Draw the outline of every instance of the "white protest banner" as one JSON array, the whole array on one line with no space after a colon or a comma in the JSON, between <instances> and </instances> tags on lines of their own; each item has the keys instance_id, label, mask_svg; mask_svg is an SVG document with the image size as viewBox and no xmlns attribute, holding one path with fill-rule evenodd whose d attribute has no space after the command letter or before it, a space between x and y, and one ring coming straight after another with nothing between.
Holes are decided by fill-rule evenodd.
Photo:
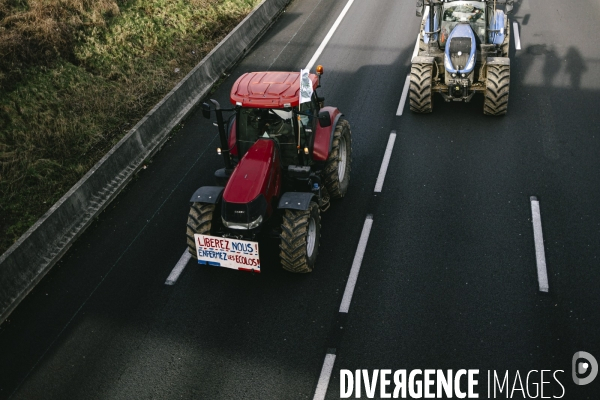
<instances>
[{"instance_id":1,"label":"white protest banner","mask_svg":"<svg viewBox=\"0 0 600 400\"><path fill-rule=\"evenodd\" d=\"M229 238L218 237L196 234L194 236L196 247L198 263L208 265L248 271L252 271L260 273L260 263L258 243L244 240Z\"/></svg>"},{"instance_id":2,"label":"white protest banner","mask_svg":"<svg viewBox=\"0 0 600 400\"><path fill-rule=\"evenodd\" d=\"M300 104L307 102L310 102L313 93L312 82L309 76L310 71L302 69L300 72Z\"/></svg>"}]
</instances>

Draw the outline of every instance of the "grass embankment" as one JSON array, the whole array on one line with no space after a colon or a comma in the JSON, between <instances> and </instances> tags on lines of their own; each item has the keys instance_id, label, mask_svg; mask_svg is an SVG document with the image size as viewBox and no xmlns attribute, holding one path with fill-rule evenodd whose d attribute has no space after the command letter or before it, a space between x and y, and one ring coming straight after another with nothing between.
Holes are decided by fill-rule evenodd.
<instances>
[{"instance_id":1,"label":"grass embankment","mask_svg":"<svg viewBox=\"0 0 600 400\"><path fill-rule=\"evenodd\" d=\"M24 0L0 0L0 254L6 250L75 183L144 115L224 37L261 0Z\"/></svg>"}]
</instances>

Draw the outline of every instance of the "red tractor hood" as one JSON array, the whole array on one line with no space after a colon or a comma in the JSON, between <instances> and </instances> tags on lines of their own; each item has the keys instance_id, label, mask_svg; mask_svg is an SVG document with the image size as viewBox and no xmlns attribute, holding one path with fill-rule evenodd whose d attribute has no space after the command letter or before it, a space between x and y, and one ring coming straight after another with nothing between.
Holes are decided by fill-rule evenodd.
<instances>
[{"instance_id":1,"label":"red tractor hood","mask_svg":"<svg viewBox=\"0 0 600 400\"><path fill-rule=\"evenodd\" d=\"M223 194L223 200L229 203L234 203L243 204L251 202L260 194L267 194L268 186L270 179L271 166L275 160L275 144L273 140L263 139L259 139L246 153L233 172L227 184Z\"/></svg>"}]
</instances>

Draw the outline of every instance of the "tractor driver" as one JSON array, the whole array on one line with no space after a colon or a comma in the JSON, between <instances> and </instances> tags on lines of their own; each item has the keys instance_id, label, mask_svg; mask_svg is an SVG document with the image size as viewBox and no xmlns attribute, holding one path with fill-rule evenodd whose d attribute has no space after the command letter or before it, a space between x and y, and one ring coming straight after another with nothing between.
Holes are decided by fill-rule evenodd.
<instances>
[{"instance_id":1,"label":"tractor driver","mask_svg":"<svg viewBox=\"0 0 600 400\"><path fill-rule=\"evenodd\" d=\"M293 133L292 120L293 114L291 111L277 110L268 110L263 121L265 121L262 137L268 137L274 139L279 146L282 164L285 165L293 165L297 164L297 151L294 132Z\"/></svg>"}]
</instances>

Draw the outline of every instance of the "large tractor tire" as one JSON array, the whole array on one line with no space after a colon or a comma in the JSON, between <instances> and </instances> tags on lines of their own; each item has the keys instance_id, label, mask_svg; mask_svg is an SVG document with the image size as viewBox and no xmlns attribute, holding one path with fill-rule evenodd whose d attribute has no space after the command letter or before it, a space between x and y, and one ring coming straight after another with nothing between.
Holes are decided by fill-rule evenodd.
<instances>
[{"instance_id":1,"label":"large tractor tire","mask_svg":"<svg viewBox=\"0 0 600 400\"><path fill-rule=\"evenodd\" d=\"M341 198L346 194L349 183L351 167L352 143L350 125L347 120L340 118L337 123L333 134L332 149L328 157L324 170L324 183L331 199Z\"/></svg>"},{"instance_id":2,"label":"large tractor tire","mask_svg":"<svg viewBox=\"0 0 600 400\"><path fill-rule=\"evenodd\" d=\"M506 20L505 31L505 37L503 42L501 46L501 57L509 57L510 45L510 24L507 16L505 16Z\"/></svg>"},{"instance_id":3,"label":"large tractor tire","mask_svg":"<svg viewBox=\"0 0 600 400\"><path fill-rule=\"evenodd\" d=\"M196 245L195 246L194 234L210 235L211 233L214 212L215 208L215 204L196 203L192 203L188 217L186 234L187 238L188 251L191 253L194 258L197 258Z\"/></svg>"},{"instance_id":4,"label":"large tractor tire","mask_svg":"<svg viewBox=\"0 0 600 400\"><path fill-rule=\"evenodd\" d=\"M433 64L414 63L411 67L409 92L410 108L411 111L417 113L431 113L433 104L432 94L433 74Z\"/></svg>"},{"instance_id":5,"label":"large tractor tire","mask_svg":"<svg viewBox=\"0 0 600 400\"><path fill-rule=\"evenodd\" d=\"M502 65L492 64L487 66L487 74L484 107L484 114L494 116L498 116L506 114L507 110L509 94L510 74L510 65Z\"/></svg>"},{"instance_id":6,"label":"large tractor tire","mask_svg":"<svg viewBox=\"0 0 600 400\"><path fill-rule=\"evenodd\" d=\"M317 257L320 239L320 213L318 205L314 202L311 202L308 211L298 210L286 209L283 216L280 250L280 257L282 266L285 270L296 273L308 273L312 271Z\"/></svg>"}]
</instances>

